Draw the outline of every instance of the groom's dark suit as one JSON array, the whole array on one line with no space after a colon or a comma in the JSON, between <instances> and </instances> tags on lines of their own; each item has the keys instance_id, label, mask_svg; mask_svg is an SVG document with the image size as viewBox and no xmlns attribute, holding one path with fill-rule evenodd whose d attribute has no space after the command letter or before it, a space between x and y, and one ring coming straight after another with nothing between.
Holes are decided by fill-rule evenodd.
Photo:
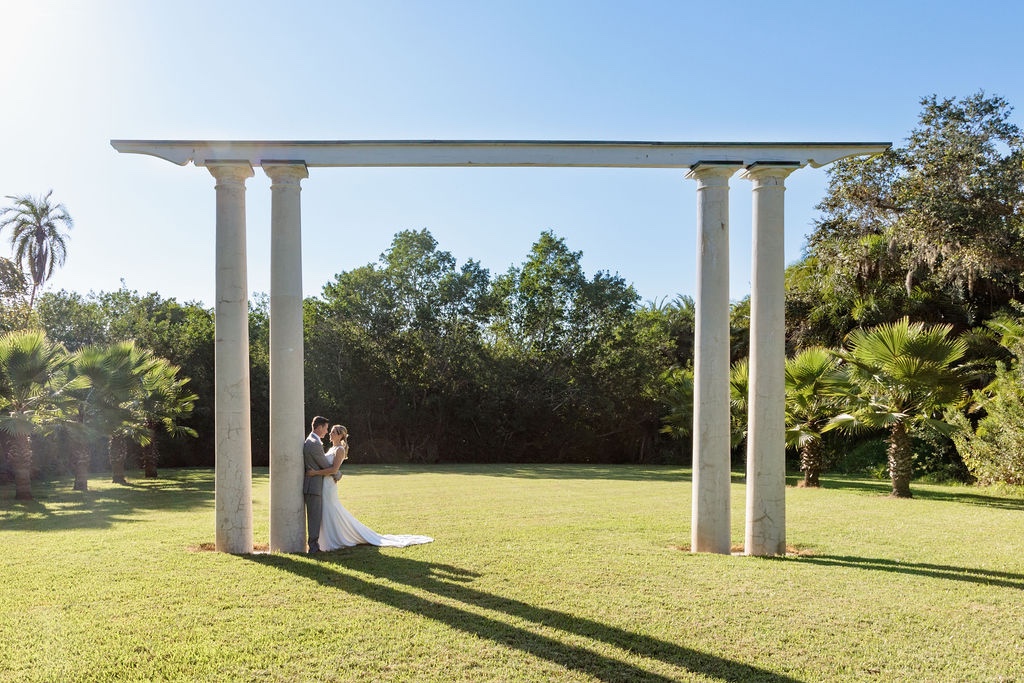
<instances>
[{"instance_id":1,"label":"groom's dark suit","mask_svg":"<svg viewBox=\"0 0 1024 683\"><path fill-rule=\"evenodd\" d=\"M303 484L303 495L306 510L309 552L315 552L319 551L318 539L320 530L322 511L322 498L323 476L305 476ZM306 471L319 470L329 468L331 464L326 457L322 441L315 433L311 432L303 444L303 458Z\"/></svg>"}]
</instances>

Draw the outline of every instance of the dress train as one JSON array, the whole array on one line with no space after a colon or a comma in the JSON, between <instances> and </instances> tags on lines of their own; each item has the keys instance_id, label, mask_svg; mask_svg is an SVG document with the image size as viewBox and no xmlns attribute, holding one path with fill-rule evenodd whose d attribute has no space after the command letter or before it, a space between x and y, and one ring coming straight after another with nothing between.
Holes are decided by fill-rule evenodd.
<instances>
[{"instance_id":1,"label":"dress train","mask_svg":"<svg viewBox=\"0 0 1024 683\"><path fill-rule=\"evenodd\" d=\"M324 477L322 496L323 503L319 542L321 550L326 551L363 544L385 547L402 547L433 542L433 538L421 535L399 534L379 534L357 520L340 502L337 483L330 477Z\"/></svg>"}]
</instances>

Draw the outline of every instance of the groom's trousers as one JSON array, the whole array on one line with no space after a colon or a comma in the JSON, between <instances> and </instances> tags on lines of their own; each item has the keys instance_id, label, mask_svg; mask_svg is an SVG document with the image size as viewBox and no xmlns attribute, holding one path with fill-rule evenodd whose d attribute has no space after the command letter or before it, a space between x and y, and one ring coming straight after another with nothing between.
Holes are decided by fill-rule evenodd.
<instances>
[{"instance_id":1,"label":"groom's trousers","mask_svg":"<svg viewBox=\"0 0 1024 683\"><path fill-rule=\"evenodd\" d=\"M304 494L304 501L306 512L306 516L308 535L308 542L311 547L317 547L322 515L322 496L318 494Z\"/></svg>"}]
</instances>

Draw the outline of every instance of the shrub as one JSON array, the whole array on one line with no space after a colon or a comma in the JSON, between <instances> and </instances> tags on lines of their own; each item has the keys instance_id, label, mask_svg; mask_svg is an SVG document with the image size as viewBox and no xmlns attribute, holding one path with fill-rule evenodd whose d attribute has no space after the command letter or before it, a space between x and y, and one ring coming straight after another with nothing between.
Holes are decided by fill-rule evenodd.
<instances>
[{"instance_id":1,"label":"shrub","mask_svg":"<svg viewBox=\"0 0 1024 683\"><path fill-rule=\"evenodd\" d=\"M948 416L957 429L952 438L968 470L982 484L987 485L1001 482L1014 485L1024 484L1024 367L1019 361L1008 367L1002 363L998 365L995 379L983 390L976 392L976 398L984 409L984 415L972 428L971 421L962 414Z\"/></svg>"}]
</instances>

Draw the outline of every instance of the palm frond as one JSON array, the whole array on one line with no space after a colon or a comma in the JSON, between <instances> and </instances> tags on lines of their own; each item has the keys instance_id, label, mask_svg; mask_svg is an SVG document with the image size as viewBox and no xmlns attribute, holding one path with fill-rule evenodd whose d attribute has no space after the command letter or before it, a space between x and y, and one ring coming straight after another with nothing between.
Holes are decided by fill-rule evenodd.
<instances>
[{"instance_id":1,"label":"palm frond","mask_svg":"<svg viewBox=\"0 0 1024 683\"><path fill-rule=\"evenodd\" d=\"M747 358L743 358L733 363L730 369L729 379L730 391L730 401L733 407L740 410L746 409L749 393L749 362Z\"/></svg>"}]
</instances>

